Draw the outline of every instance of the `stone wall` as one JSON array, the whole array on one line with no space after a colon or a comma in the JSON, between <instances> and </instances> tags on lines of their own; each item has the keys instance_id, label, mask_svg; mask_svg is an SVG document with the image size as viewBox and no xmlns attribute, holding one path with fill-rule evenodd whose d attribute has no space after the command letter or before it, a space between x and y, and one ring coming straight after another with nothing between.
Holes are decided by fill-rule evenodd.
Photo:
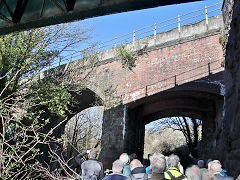
<instances>
[{"instance_id":1,"label":"stone wall","mask_svg":"<svg viewBox=\"0 0 240 180\"><path fill-rule=\"evenodd\" d=\"M110 167L110 170L112 166L112 162L119 158L120 154L124 151L124 145L126 118L126 113L125 115L126 110L124 106L120 105L118 106L104 111L103 119L101 144L102 148L101 153L101 158L105 169Z\"/></svg>"},{"instance_id":2,"label":"stone wall","mask_svg":"<svg viewBox=\"0 0 240 180\"><path fill-rule=\"evenodd\" d=\"M225 0L223 7L223 14L225 26L224 41L225 67L225 82L226 86L225 103L224 109L223 113L224 117L223 121L218 123L217 154L218 158L223 162L223 166L235 177L239 176L240 170L240 132L239 134L240 126L240 25L240 0Z\"/></svg>"}]
</instances>

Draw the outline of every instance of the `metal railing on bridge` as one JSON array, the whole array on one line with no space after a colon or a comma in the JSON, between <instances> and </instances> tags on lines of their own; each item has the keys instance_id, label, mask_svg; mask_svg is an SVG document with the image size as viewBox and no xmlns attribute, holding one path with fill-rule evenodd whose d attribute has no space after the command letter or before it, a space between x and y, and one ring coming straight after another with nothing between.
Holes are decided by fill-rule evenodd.
<instances>
[{"instance_id":1,"label":"metal railing on bridge","mask_svg":"<svg viewBox=\"0 0 240 180\"><path fill-rule=\"evenodd\" d=\"M152 36L156 39L157 34L166 31L173 29L178 28L179 33L181 33L181 27L185 25L204 20L206 21L207 28L209 23L208 19L213 16L215 16L221 14L221 7L222 3L218 3L209 6L205 6L205 7L185 14L179 15L176 17L159 22L157 22L151 25L141 28L120 36L116 36L116 37L107 41L102 42L98 42L94 47L87 48L76 53L72 55L71 59L73 60L80 59L84 57L86 57L91 54L99 53L102 51L109 50L107 49L115 48L118 46L133 42L139 39L141 39L145 37Z\"/></svg>"},{"instance_id":2,"label":"metal railing on bridge","mask_svg":"<svg viewBox=\"0 0 240 180\"><path fill-rule=\"evenodd\" d=\"M210 6L205 6L205 8L199 9L195 11L181 15L179 15L176 17L159 22L153 24L149 26L144 27L128 33L121 36L116 37L110 40L103 42L99 42L98 47L98 52L99 52L106 49L106 47L108 47L107 49L114 48L115 48L119 45L125 44L131 42L133 42L138 39L153 35L153 36L156 40L156 37L157 33L165 31L176 28L178 28L179 34L181 31L181 26L205 19L206 21L206 26L208 26L208 18L215 12L219 11L222 8L218 7L216 7L222 3L218 3ZM215 13L214 15L219 15Z\"/></svg>"},{"instance_id":3,"label":"metal railing on bridge","mask_svg":"<svg viewBox=\"0 0 240 180\"><path fill-rule=\"evenodd\" d=\"M156 90L161 90L161 91L175 87L191 81L198 81L205 77L207 77L213 74L220 73L218 72L224 71L223 63L223 59L218 59L196 67L194 67L191 69L165 78L152 83L142 87L129 91L124 92L120 92L121 96L120 97L123 103L127 103L136 100L131 98L131 95L135 93L135 92L139 92L139 96L136 98L142 98L156 93ZM216 81L215 83L220 83L218 84L222 85L221 83ZM199 70L200 69L202 70L199 72L195 70ZM221 95L225 95L221 91ZM184 76L187 75L187 77Z\"/></svg>"}]
</instances>

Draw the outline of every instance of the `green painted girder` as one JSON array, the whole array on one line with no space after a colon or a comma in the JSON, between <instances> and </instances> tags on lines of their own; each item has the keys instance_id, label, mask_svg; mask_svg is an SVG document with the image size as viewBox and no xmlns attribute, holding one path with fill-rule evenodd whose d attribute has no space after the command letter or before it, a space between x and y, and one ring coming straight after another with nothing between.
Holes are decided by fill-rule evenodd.
<instances>
[{"instance_id":1,"label":"green painted girder","mask_svg":"<svg viewBox=\"0 0 240 180\"><path fill-rule=\"evenodd\" d=\"M16 31L45 26L73 21L88 18L122 12L133 10L142 9L160 6L174 4L196 1L200 0L0 0L0 34L5 34Z\"/></svg>"}]
</instances>

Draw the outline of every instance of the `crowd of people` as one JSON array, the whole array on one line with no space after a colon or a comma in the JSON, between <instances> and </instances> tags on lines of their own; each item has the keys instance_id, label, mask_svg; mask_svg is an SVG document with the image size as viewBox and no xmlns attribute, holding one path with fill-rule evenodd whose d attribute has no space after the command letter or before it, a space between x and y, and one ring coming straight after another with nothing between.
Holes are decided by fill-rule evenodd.
<instances>
[{"instance_id":1,"label":"crowd of people","mask_svg":"<svg viewBox=\"0 0 240 180\"><path fill-rule=\"evenodd\" d=\"M91 149L86 152L82 153L75 157L76 162L81 166L81 172L79 177L83 180L145 180L149 179L150 180L223 180L233 180L234 178L227 175L227 171L223 169L221 164L219 160L213 160L209 159L205 164L204 160L198 160L197 163L187 168L185 172L183 167L180 162L180 159L177 155L173 154L169 156L165 156L159 153L155 153L149 156L150 166L146 167L138 160L136 154L129 155L126 153L121 154L119 158L113 162L112 167L112 173L104 176L104 172L102 163L96 160L97 154L97 149ZM84 161L82 157L87 154L88 154L89 159Z\"/></svg>"}]
</instances>

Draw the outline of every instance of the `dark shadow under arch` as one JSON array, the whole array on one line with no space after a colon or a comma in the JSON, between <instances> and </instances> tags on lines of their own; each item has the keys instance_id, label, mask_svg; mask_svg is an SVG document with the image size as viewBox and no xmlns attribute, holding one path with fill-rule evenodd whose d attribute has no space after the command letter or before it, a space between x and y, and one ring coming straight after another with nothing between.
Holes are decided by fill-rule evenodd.
<instances>
[{"instance_id":1,"label":"dark shadow under arch","mask_svg":"<svg viewBox=\"0 0 240 180\"><path fill-rule=\"evenodd\" d=\"M200 81L198 82L193 82L185 84L181 86L177 86L169 90L147 97L128 105L128 116L127 133L124 147L126 152L131 153L137 153L140 160L143 156L144 144L145 129L145 125L160 118L178 116L183 116L187 117L196 118L203 120L203 141L202 145L208 147L213 148L212 146L214 139L214 135L216 127L216 121L221 115L223 103L223 97L220 93L220 89L219 85L214 83L210 84L208 82Z\"/></svg>"},{"instance_id":2,"label":"dark shadow under arch","mask_svg":"<svg viewBox=\"0 0 240 180\"><path fill-rule=\"evenodd\" d=\"M76 114L87 108L95 106L103 106L101 98L94 92L91 90L87 88L79 92L70 91L71 96L72 94L71 101L71 102L69 106L70 112L68 112L68 120Z\"/></svg>"}]
</instances>

